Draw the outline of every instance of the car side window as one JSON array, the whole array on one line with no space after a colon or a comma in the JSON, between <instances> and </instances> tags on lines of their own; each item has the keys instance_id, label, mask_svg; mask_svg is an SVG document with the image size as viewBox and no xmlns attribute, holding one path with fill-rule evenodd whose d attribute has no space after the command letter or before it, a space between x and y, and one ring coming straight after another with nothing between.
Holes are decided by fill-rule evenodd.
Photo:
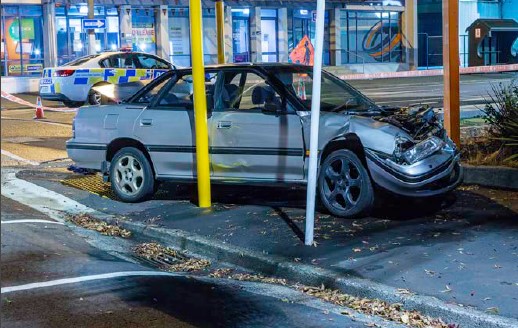
<instances>
[{"instance_id":1,"label":"car side window","mask_svg":"<svg viewBox=\"0 0 518 328\"><path fill-rule=\"evenodd\" d=\"M233 109L241 111L256 110L264 110L267 105L275 105L280 109L282 106L282 97L266 82L264 78L252 72L240 72L233 77L223 85L218 109Z\"/></svg>"},{"instance_id":2,"label":"car side window","mask_svg":"<svg viewBox=\"0 0 518 328\"><path fill-rule=\"evenodd\" d=\"M157 58L156 60L157 64L157 68L160 69L169 69L171 68L170 64L166 62L163 60Z\"/></svg>"},{"instance_id":3,"label":"car side window","mask_svg":"<svg viewBox=\"0 0 518 328\"><path fill-rule=\"evenodd\" d=\"M171 80L170 78L166 78L155 86L148 90L139 97L133 101L134 103L145 104L149 104L159 93L164 87Z\"/></svg>"},{"instance_id":4,"label":"car side window","mask_svg":"<svg viewBox=\"0 0 518 328\"><path fill-rule=\"evenodd\" d=\"M118 68L127 68L132 69L137 68L135 64L134 58L133 54L120 54L122 55L118 55L117 62L115 67Z\"/></svg>"},{"instance_id":5,"label":"car side window","mask_svg":"<svg viewBox=\"0 0 518 328\"><path fill-rule=\"evenodd\" d=\"M140 68L147 69L167 69L170 67L164 62L163 62L152 56L142 54L138 54L137 58L140 64Z\"/></svg>"},{"instance_id":6,"label":"car side window","mask_svg":"<svg viewBox=\"0 0 518 328\"><path fill-rule=\"evenodd\" d=\"M190 73L181 76L169 89L160 94L159 98L156 104L156 107L163 108L170 108L193 109L194 106L193 101L194 97L193 92L193 78ZM209 72L205 74L205 85L207 101L207 107L210 112L214 106L213 97L217 76L217 72Z\"/></svg>"}]
</instances>

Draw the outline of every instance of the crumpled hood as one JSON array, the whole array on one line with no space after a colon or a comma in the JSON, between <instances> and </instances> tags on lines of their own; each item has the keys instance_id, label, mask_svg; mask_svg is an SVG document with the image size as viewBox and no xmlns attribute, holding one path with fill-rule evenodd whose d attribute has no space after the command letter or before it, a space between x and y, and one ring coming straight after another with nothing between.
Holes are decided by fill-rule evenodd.
<instances>
[{"instance_id":1,"label":"crumpled hood","mask_svg":"<svg viewBox=\"0 0 518 328\"><path fill-rule=\"evenodd\" d=\"M364 147L369 149L388 154L393 154L395 147L395 137L398 135L411 139L410 135L400 128L385 122L381 122L369 117L354 115L349 115L342 113L336 113L322 112L320 117L319 138L319 150L323 149L330 141L349 133L354 133L359 137ZM310 133L310 112L305 112L301 117L304 128L304 137L309 147Z\"/></svg>"}]
</instances>

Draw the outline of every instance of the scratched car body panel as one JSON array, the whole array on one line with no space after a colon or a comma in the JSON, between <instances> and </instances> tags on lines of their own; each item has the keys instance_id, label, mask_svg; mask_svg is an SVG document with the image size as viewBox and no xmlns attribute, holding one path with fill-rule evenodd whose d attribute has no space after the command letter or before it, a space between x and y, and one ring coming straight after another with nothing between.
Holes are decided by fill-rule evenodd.
<instances>
[{"instance_id":1,"label":"scratched car body panel","mask_svg":"<svg viewBox=\"0 0 518 328\"><path fill-rule=\"evenodd\" d=\"M452 141L447 137L440 121L431 108L381 108L349 85L328 73L323 71L319 147L321 194L335 197L334 204L343 210L334 209L324 201L326 207L334 214L348 216L362 213L372 205L373 191L379 187L400 195L413 196L430 196L443 194L453 189L461 182L462 174L458 153ZM310 67L287 64L251 64L245 65L223 65L207 67L205 83L207 94L211 178L213 182L251 184L305 184L307 180L312 72ZM74 137L67 142L67 152L79 167L101 171L107 180L115 173L121 185L133 176L131 172L127 176L110 167L118 151L125 147L139 149L152 164L152 180L195 181L196 172L192 77L190 69L179 69L165 74L138 92L125 103L80 109L75 119ZM135 202L145 198L135 196Z\"/></svg>"}]
</instances>

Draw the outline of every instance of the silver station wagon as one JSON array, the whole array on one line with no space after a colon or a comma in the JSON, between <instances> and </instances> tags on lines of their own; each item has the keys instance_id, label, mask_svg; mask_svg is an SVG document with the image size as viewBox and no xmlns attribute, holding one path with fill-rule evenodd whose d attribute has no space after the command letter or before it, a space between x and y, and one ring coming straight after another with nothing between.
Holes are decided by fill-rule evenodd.
<instances>
[{"instance_id":1,"label":"silver station wagon","mask_svg":"<svg viewBox=\"0 0 518 328\"><path fill-rule=\"evenodd\" d=\"M459 154L454 144L447 136L441 122L431 108L418 107L402 108L387 108L379 107L347 83L324 71L322 75L318 187L321 202L328 211L337 216L348 217L366 214L371 207L378 190L385 190L395 194L413 197L426 197L440 195L452 190L461 182L462 172L459 162ZM249 64L245 65L223 65L206 67L205 81L208 116L211 181L217 183L304 185L307 181L312 73L312 67L288 64ZM179 182L196 181L196 168L192 73L190 69L176 69L162 75L121 104L80 108L74 121L73 138L67 141L68 154L78 167L100 171L121 200L127 202L143 201L153 195L158 181L172 180Z\"/></svg>"}]
</instances>

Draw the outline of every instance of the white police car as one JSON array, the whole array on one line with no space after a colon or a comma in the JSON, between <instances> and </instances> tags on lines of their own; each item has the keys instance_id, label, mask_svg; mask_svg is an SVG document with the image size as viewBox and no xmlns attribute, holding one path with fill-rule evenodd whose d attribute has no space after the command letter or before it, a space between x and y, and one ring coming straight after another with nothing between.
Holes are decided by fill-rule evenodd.
<instances>
[{"instance_id":1,"label":"white police car","mask_svg":"<svg viewBox=\"0 0 518 328\"><path fill-rule=\"evenodd\" d=\"M172 64L154 55L136 52L106 52L79 58L60 67L44 69L40 84L39 92L42 99L53 101L61 101L68 107L79 107L86 102L93 105L106 103L109 97L99 91L99 87L107 85L113 85L152 80L169 70L175 68Z\"/></svg>"}]
</instances>

